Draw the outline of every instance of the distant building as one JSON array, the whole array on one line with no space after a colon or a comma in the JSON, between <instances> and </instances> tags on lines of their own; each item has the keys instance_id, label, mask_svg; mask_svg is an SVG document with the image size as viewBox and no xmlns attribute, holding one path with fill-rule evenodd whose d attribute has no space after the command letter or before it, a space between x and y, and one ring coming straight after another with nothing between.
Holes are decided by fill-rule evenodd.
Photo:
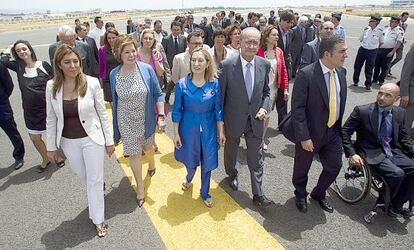
<instances>
[{"instance_id":1,"label":"distant building","mask_svg":"<svg viewBox=\"0 0 414 250\"><path fill-rule=\"evenodd\" d=\"M414 0L391 0L391 4L389 5L394 6L403 6L414 5Z\"/></svg>"}]
</instances>

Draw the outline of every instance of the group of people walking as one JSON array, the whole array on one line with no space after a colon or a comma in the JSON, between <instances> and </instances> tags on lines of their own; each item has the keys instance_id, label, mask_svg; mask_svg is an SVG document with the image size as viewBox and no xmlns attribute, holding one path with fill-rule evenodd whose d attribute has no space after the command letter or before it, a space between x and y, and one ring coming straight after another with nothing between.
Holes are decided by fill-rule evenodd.
<instances>
[{"instance_id":1,"label":"group of people walking","mask_svg":"<svg viewBox=\"0 0 414 250\"><path fill-rule=\"evenodd\" d=\"M392 105L398 100L399 90L395 84L384 84L380 89L377 100L369 109L375 117L373 127L376 140L367 146L360 135L354 145L344 135L365 133L363 108L357 108L343 127L342 122L347 96L346 71L343 67L347 54L344 29L339 24L341 15L335 13L320 25L321 17L315 18L309 26L307 17L295 19L295 13L287 10L279 12L279 20L271 16L267 25L256 25L258 15L249 13L247 21L241 24L225 17L221 11L212 20L212 48L205 44L210 28L196 26L190 22L184 27L179 18L171 23L171 35L164 36L158 20L154 24L154 29L143 29L139 35L119 33L112 24L105 28L101 17L94 18L96 26L87 37L85 24L78 24L74 30L69 26L61 26L58 33L59 41L49 48L51 64L37 60L30 42L19 40L3 55L0 66L1 97L8 102L0 104L0 111L4 113L0 123L14 145L15 169L23 167L24 145L16 127L8 99L13 88L10 76L2 65L16 71L21 91L25 122L31 139L42 159L37 171L44 172L50 164L65 166L65 158L87 188L89 215L100 238L106 235L108 227L104 222L104 157L113 155L116 145L122 141L123 152L133 172L137 188L136 201L140 208L146 202L142 171L142 158L144 154L149 163L148 174L151 178L157 172L153 154L157 149L154 133L164 131L166 124L165 102L169 102L171 91L175 89L172 112L174 152L175 159L184 164L188 172L180 186L185 191L189 189L198 166L201 172L200 196L206 206L211 208L215 205L209 192L211 171L218 167L218 151L220 146L224 146L224 165L230 188L239 190L237 159L240 140L243 136L247 146L247 163L250 173L253 204L267 207L273 203L265 194L263 188L263 150L267 150L266 131L269 124L271 111L277 108L279 129L295 144L294 170L292 180L295 189L296 205L300 212L307 212L307 189L308 173L315 155L319 155L323 168L317 184L310 196L319 202L322 209L333 213L333 207L326 198L326 191L337 176L342 165L342 146L353 163L357 164L367 157L368 164L380 164L386 179L392 183L393 213L408 216L409 212L402 208L403 204L413 196L414 162L404 154L414 153L414 145L408 134L404 110ZM290 48L292 36L301 39L300 54L292 61ZM402 80L401 87L414 83L412 67L404 65L404 73L411 76ZM292 96L291 113L287 112L290 78L295 78ZM113 134L111 130L106 108L111 108ZM389 111L387 115L381 116L384 110ZM311 26L314 34L308 33ZM369 162L372 157L378 161ZM295 30L290 29L295 22Z\"/></svg>"}]
</instances>

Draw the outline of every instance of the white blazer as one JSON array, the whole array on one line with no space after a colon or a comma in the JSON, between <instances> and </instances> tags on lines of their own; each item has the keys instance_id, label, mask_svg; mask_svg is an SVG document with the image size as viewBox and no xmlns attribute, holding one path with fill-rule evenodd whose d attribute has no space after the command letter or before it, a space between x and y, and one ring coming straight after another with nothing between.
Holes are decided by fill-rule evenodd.
<instances>
[{"instance_id":1,"label":"white blazer","mask_svg":"<svg viewBox=\"0 0 414 250\"><path fill-rule=\"evenodd\" d=\"M102 90L98 79L90 76L86 76L87 84L87 90L84 97L78 96L78 110L79 118L84 129L87 134L93 141L99 145L105 145L109 146L114 144L112 132L111 134L107 113L105 107ZM56 94L56 99L53 98L52 93L53 80L49 80L47 83L46 92L46 100L47 116L46 120L47 140L47 151L56 151L60 146L64 124L63 105L63 86Z\"/></svg>"}]
</instances>

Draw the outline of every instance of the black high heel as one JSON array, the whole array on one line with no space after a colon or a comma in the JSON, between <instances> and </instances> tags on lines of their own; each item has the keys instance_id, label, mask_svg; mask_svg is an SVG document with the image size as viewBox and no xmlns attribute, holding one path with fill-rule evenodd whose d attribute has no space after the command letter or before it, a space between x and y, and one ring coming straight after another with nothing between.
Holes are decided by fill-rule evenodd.
<instances>
[{"instance_id":1,"label":"black high heel","mask_svg":"<svg viewBox=\"0 0 414 250\"><path fill-rule=\"evenodd\" d=\"M155 176L156 170L156 168L152 169L148 169L148 174L151 178L154 174Z\"/></svg>"},{"instance_id":2,"label":"black high heel","mask_svg":"<svg viewBox=\"0 0 414 250\"><path fill-rule=\"evenodd\" d=\"M145 202L145 198L139 199L140 198L136 198L136 202L139 207L141 208Z\"/></svg>"}]
</instances>

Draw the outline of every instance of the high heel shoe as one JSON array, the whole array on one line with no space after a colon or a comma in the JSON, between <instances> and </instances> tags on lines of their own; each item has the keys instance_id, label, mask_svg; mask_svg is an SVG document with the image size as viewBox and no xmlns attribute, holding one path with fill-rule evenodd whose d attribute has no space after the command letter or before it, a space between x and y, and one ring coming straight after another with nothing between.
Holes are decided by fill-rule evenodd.
<instances>
[{"instance_id":1,"label":"high heel shoe","mask_svg":"<svg viewBox=\"0 0 414 250\"><path fill-rule=\"evenodd\" d=\"M148 169L148 171L147 171L149 176L152 177L154 174L155 176L156 170L156 168L152 169Z\"/></svg>"},{"instance_id":2,"label":"high heel shoe","mask_svg":"<svg viewBox=\"0 0 414 250\"><path fill-rule=\"evenodd\" d=\"M143 205L145 201L145 198L139 199L141 198L136 198L136 202L139 207L141 208Z\"/></svg>"},{"instance_id":3,"label":"high heel shoe","mask_svg":"<svg viewBox=\"0 0 414 250\"><path fill-rule=\"evenodd\" d=\"M96 230L97 236L101 238L106 236L108 227L108 225L104 223L99 224L95 225L96 226Z\"/></svg>"},{"instance_id":4,"label":"high heel shoe","mask_svg":"<svg viewBox=\"0 0 414 250\"><path fill-rule=\"evenodd\" d=\"M42 173L46 171L51 163L52 162L48 162L45 167L42 167L42 165L38 165L37 167L37 171L38 173Z\"/></svg>"}]
</instances>

